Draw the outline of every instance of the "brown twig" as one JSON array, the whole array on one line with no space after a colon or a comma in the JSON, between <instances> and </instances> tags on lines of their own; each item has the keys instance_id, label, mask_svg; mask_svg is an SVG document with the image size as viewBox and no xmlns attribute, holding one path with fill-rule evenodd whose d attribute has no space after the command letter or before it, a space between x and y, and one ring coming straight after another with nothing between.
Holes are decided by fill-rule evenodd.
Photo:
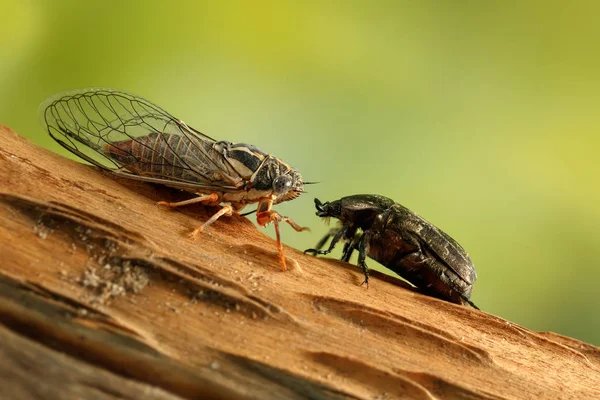
<instances>
[{"instance_id":1,"label":"brown twig","mask_svg":"<svg viewBox=\"0 0 600 400\"><path fill-rule=\"evenodd\" d=\"M211 214L201 206L173 211L155 207L156 200L180 201L186 194L151 185L120 180L37 147L0 125L0 359L0 398L21 399L48 398L225 398L314 398L515 399L600 398L600 349L556 334L532 332L489 314L421 295L403 284L374 273L369 290L359 286L361 271L340 261L315 258L286 247L288 271L282 273L274 243L243 217L222 218L193 241L186 236Z\"/></svg>"}]
</instances>

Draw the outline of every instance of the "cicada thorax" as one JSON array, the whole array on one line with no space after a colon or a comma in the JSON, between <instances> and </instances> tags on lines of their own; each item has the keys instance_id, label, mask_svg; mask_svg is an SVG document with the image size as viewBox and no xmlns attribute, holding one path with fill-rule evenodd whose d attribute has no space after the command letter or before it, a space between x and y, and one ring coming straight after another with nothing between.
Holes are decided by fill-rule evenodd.
<instances>
[{"instance_id":1,"label":"cicada thorax","mask_svg":"<svg viewBox=\"0 0 600 400\"><path fill-rule=\"evenodd\" d=\"M244 179L250 181L252 178L263 165L269 155L254 146L243 143L217 142L214 146L221 151L224 158L236 172L238 174Z\"/></svg>"},{"instance_id":2,"label":"cicada thorax","mask_svg":"<svg viewBox=\"0 0 600 400\"><path fill-rule=\"evenodd\" d=\"M302 179L298 171L288 165L275 156L265 153L254 146L243 143L236 143L220 142L216 145L223 144L223 156L239 176L246 180L247 198L250 201L262 198L271 198L274 204L292 199L298 196L303 190Z\"/></svg>"},{"instance_id":3,"label":"cicada thorax","mask_svg":"<svg viewBox=\"0 0 600 400\"><path fill-rule=\"evenodd\" d=\"M201 185L218 185L235 186L244 180L231 167L223 157L220 149L215 142L202 140L192 137L174 134L156 132L148 135L128 140L113 142L104 146L105 155L111 158L123 168L136 174L162 178L170 180L192 182Z\"/></svg>"}]
</instances>

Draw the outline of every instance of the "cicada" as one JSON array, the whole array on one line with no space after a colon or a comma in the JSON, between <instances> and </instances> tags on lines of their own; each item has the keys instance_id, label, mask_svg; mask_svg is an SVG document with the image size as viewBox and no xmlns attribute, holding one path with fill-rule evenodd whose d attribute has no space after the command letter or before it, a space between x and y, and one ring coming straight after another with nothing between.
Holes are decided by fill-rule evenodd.
<instances>
[{"instance_id":1,"label":"cicada","mask_svg":"<svg viewBox=\"0 0 600 400\"><path fill-rule=\"evenodd\" d=\"M192 193L197 196L184 201L172 203L161 201L156 204L171 207L176 207L197 203L212 206L222 205L220 210L192 232L189 237L195 236L222 216L240 212L246 205L257 203L256 216L258 224L263 227L271 223L275 226L279 258L284 271L286 266L280 235L279 223L286 222L297 231L306 230L287 217L282 216L272 209L273 205L296 198L303 192L304 184L300 172L278 158L248 144L215 140L193 128L156 105L138 96L113 89L90 88L56 94L45 100L40 107L40 119L52 138L69 151L95 166L126 178L166 185Z\"/></svg>"}]
</instances>

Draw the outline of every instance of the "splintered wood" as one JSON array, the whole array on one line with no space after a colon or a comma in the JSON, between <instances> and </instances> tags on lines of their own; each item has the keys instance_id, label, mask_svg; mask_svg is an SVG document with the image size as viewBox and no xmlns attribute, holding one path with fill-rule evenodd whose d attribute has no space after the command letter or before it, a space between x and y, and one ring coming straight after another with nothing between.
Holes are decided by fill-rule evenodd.
<instances>
[{"instance_id":1,"label":"splintered wood","mask_svg":"<svg viewBox=\"0 0 600 400\"><path fill-rule=\"evenodd\" d=\"M35 146L0 125L0 399L74 398L221 399L398 399L600 399L600 348L555 334L533 332L492 315L422 295L400 282L374 272L368 289L359 286L363 274L357 267L338 261L308 256L286 247L288 271L282 272L273 240L264 235L244 217L222 218L192 241L186 235L216 211L199 205L170 211L155 206L156 201L181 201L190 196L170 188L118 179Z\"/></svg>"}]
</instances>

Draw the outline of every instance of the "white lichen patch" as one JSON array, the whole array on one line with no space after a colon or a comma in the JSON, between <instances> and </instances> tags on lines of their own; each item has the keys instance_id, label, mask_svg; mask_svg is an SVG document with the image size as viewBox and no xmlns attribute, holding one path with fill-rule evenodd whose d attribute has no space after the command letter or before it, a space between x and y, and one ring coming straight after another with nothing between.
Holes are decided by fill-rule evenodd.
<instances>
[{"instance_id":1,"label":"white lichen patch","mask_svg":"<svg viewBox=\"0 0 600 400\"><path fill-rule=\"evenodd\" d=\"M91 291L93 296L91 301L100 304L106 304L111 298L119 296L124 296L129 293L137 294L141 292L149 282L149 277L144 269L127 260L113 266L110 262L101 267L87 267L80 280L81 285Z\"/></svg>"}]
</instances>

